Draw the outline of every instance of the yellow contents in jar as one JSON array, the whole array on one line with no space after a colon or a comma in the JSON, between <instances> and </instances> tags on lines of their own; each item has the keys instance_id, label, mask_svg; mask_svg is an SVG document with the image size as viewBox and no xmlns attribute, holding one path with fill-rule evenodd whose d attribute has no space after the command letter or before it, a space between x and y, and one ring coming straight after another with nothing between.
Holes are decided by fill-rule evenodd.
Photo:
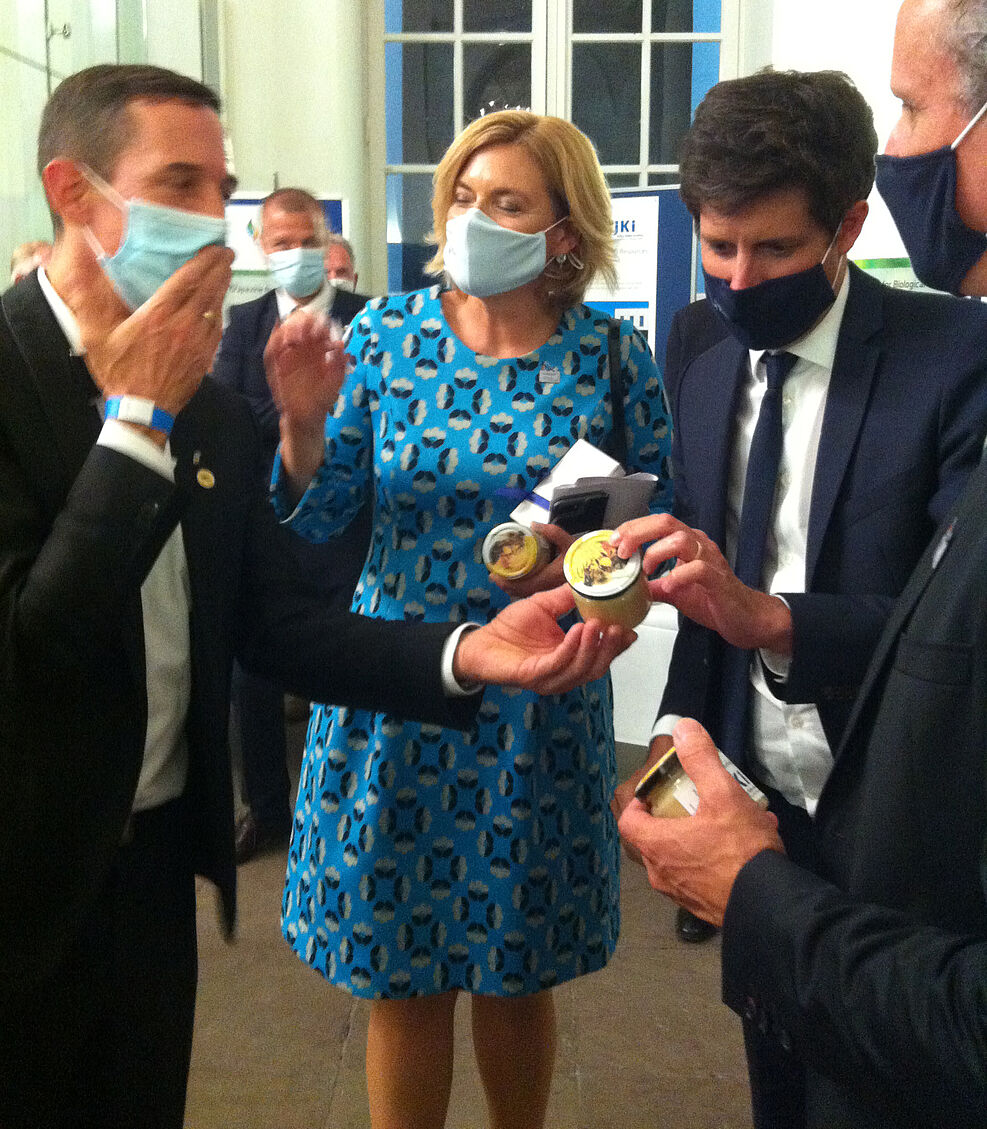
<instances>
[{"instance_id":1,"label":"yellow contents in jar","mask_svg":"<svg viewBox=\"0 0 987 1129\"><path fill-rule=\"evenodd\" d=\"M632 629L642 622L651 607L651 600L642 566L641 555L637 552L627 559L620 558L610 543L613 530L598 530L582 535L569 547L564 560L564 575L573 592L577 608L584 621L593 619L605 625L614 624Z\"/></svg>"}]
</instances>

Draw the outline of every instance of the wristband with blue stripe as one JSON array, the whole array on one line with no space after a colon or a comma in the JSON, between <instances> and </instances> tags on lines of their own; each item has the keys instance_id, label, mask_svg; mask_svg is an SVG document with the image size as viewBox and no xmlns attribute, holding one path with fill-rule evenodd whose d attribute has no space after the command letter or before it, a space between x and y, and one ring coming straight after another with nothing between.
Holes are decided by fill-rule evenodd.
<instances>
[{"instance_id":1,"label":"wristband with blue stripe","mask_svg":"<svg viewBox=\"0 0 987 1129\"><path fill-rule=\"evenodd\" d=\"M152 400L134 396L115 396L106 399L104 414L105 419L117 419L123 422L139 424L155 430L163 432L166 436L170 434L175 422L173 416L155 405Z\"/></svg>"}]
</instances>

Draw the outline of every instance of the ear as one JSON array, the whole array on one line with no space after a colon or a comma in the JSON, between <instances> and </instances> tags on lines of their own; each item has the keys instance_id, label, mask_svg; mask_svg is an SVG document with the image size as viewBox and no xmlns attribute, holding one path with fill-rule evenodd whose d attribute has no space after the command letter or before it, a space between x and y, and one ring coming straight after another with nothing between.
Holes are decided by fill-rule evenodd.
<instances>
[{"instance_id":1,"label":"ear","mask_svg":"<svg viewBox=\"0 0 987 1129\"><path fill-rule=\"evenodd\" d=\"M848 254L858 237L869 212L869 206L866 200L859 200L853 204L844 216L838 239L835 245L838 252L842 255Z\"/></svg>"},{"instance_id":2,"label":"ear","mask_svg":"<svg viewBox=\"0 0 987 1129\"><path fill-rule=\"evenodd\" d=\"M576 250L581 242L579 236L568 219L567 220L547 233L546 243L548 258L554 258L558 255Z\"/></svg>"},{"instance_id":3,"label":"ear","mask_svg":"<svg viewBox=\"0 0 987 1129\"><path fill-rule=\"evenodd\" d=\"M55 158L42 171L42 182L50 208L64 223L82 226L90 223L95 190L74 161L66 158Z\"/></svg>"}]
</instances>

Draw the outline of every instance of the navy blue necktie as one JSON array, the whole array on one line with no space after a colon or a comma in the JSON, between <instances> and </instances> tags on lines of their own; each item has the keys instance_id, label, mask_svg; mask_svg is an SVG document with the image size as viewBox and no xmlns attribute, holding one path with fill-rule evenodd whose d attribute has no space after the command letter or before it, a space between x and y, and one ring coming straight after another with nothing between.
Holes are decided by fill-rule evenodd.
<instances>
[{"instance_id":1,"label":"navy blue necktie","mask_svg":"<svg viewBox=\"0 0 987 1129\"><path fill-rule=\"evenodd\" d=\"M798 358L793 354L781 352L765 355L767 386L762 400L749 454L741 513L738 529L734 569L736 576L749 587L761 590L765 547L774 509L774 501L783 442L782 395L784 381ZM726 647L722 687L720 748L737 765L745 765L750 696L749 689L749 674L752 652Z\"/></svg>"}]
</instances>

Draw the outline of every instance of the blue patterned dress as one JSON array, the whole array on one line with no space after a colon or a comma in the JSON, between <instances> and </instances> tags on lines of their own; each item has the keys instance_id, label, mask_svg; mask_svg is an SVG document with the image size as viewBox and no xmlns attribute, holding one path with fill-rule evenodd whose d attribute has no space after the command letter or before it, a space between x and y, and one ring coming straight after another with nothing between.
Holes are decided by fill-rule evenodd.
<instances>
[{"instance_id":1,"label":"blue patterned dress","mask_svg":"<svg viewBox=\"0 0 987 1129\"><path fill-rule=\"evenodd\" d=\"M619 844L609 805L616 777L609 677L562 695L543 698L529 692L488 688L474 726L464 733L361 710L314 706L308 729L282 907L283 934L302 960L357 996L399 998L460 988L480 994L515 995L541 990L604 966L615 948L619 926ZM454 336L445 320L437 288L373 301L352 326L348 349L355 363L326 427L326 460L292 518L293 529L318 542L344 527L371 488L376 499L372 543L352 607L361 614L392 619L487 623L508 599L490 580L479 556L485 533L507 518L516 501L496 496L500 486L531 488L579 436L602 446L611 428L605 316L582 305L565 312L554 336L539 351L511 361L475 354ZM661 476L657 507L668 507L670 434L658 372L645 341L625 323L621 337L630 464Z\"/></svg>"}]
</instances>

